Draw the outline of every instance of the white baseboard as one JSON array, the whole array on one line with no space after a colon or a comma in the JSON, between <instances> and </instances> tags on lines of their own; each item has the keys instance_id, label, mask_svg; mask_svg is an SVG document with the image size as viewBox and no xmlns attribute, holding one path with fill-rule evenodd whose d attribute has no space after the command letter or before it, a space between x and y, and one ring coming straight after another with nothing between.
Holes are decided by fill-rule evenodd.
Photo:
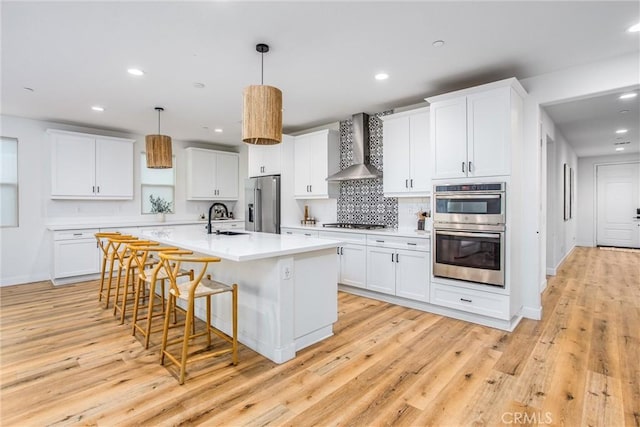
<instances>
[{"instance_id":1,"label":"white baseboard","mask_svg":"<svg viewBox=\"0 0 640 427\"><path fill-rule=\"evenodd\" d=\"M546 289L548 282L545 277L545 279L540 283L539 287L540 293L544 292L545 288Z\"/></svg>"},{"instance_id":2,"label":"white baseboard","mask_svg":"<svg viewBox=\"0 0 640 427\"><path fill-rule=\"evenodd\" d=\"M557 271L563 263L566 260L576 247L574 244L569 250L557 264L554 268L547 268L547 274L554 275L554 277L557 273Z\"/></svg>"},{"instance_id":3,"label":"white baseboard","mask_svg":"<svg viewBox=\"0 0 640 427\"><path fill-rule=\"evenodd\" d=\"M49 280L49 274L44 274L42 275L26 275L7 277L0 278L0 287L16 285Z\"/></svg>"},{"instance_id":4,"label":"white baseboard","mask_svg":"<svg viewBox=\"0 0 640 427\"><path fill-rule=\"evenodd\" d=\"M557 274L557 270L554 266L554 268L547 268L546 270L546 274L548 275L555 276Z\"/></svg>"},{"instance_id":5,"label":"white baseboard","mask_svg":"<svg viewBox=\"0 0 640 427\"><path fill-rule=\"evenodd\" d=\"M576 246L583 247L595 247L594 243L592 241L586 242L588 241L578 241L576 244Z\"/></svg>"},{"instance_id":6,"label":"white baseboard","mask_svg":"<svg viewBox=\"0 0 640 427\"><path fill-rule=\"evenodd\" d=\"M542 307L531 307L523 306L521 313L523 317L530 319L537 320L541 320L542 316Z\"/></svg>"}]
</instances>

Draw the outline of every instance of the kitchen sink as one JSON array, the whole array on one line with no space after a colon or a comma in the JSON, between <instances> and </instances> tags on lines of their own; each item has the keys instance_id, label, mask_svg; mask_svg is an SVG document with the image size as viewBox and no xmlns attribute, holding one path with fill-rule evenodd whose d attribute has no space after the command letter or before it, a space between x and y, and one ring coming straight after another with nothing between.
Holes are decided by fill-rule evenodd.
<instances>
[{"instance_id":1,"label":"kitchen sink","mask_svg":"<svg viewBox=\"0 0 640 427\"><path fill-rule=\"evenodd\" d=\"M214 234L221 235L233 236L236 235L243 235L248 233L233 231L216 231L216 233Z\"/></svg>"}]
</instances>

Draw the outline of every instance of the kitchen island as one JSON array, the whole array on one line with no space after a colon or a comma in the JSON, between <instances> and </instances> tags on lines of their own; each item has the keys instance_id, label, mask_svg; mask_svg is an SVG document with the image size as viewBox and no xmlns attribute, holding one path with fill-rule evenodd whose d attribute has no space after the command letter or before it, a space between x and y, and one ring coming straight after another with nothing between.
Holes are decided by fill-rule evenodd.
<instances>
[{"instance_id":1,"label":"kitchen island","mask_svg":"<svg viewBox=\"0 0 640 427\"><path fill-rule=\"evenodd\" d=\"M138 232L139 237L193 251L197 253L221 258L222 262L209 264L209 271L215 279L229 284L237 283L239 291L238 312L238 338L241 343L277 363L282 363L294 358L297 351L332 335L333 325L337 319L337 265L336 248L341 241L294 236L247 232L233 235L211 234L198 230L184 230L172 227L160 227ZM227 333L231 332L230 296L222 295L213 299L212 325ZM204 318L204 304L196 306L196 316Z\"/></svg>"}]
</instances>

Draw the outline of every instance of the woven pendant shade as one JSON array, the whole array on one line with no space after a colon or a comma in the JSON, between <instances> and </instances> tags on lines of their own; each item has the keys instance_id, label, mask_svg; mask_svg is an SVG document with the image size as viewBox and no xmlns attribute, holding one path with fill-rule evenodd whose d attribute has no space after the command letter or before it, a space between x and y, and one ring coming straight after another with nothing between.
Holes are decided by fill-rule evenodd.
<instances>
[{"instance_id":1,"label":"woven pendant shade","mask_svg":"<svg viewBox=\"0 0 640 427\"><path fill-rule=\"evenodd\" d=\"M146 149L147 167L161 169L172 168L172 141L170 136L157 134L155 135L148 135L145 137L146 145Z\"/></svg>"},{"instance_id":2,"label":"woven pendant shade","mask_svg":"<svg viewBox=\"0 0 640 427\"><path fill-rule=\"evenodd\" d=\"M243 141L247 143L259 145L272 145L280 143L282 139L282 92L277 88L265 85L252 85L245 88L243 94Z\"/></svg>"}]
</instances>

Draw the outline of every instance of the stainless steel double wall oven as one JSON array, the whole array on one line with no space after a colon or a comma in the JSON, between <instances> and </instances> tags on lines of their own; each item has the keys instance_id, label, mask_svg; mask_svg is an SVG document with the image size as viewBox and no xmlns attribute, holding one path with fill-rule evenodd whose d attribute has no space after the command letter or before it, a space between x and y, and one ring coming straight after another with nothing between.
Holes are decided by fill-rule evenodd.
<instances>
[{"instance_id":1,"label":"stainless steel double wall oven","mask_svg":"<svg viewBox=\"0 0 640 427\"><path fill-rule=\"evenodd\" d=\"M437 277L460 280L501 287L505 287L505 265L506 183L479 183L477 184L461 184L439 185L434 186L435 212L433 218L434 223L433 248L433 274Z\"/></svg>"}]
</instances>

